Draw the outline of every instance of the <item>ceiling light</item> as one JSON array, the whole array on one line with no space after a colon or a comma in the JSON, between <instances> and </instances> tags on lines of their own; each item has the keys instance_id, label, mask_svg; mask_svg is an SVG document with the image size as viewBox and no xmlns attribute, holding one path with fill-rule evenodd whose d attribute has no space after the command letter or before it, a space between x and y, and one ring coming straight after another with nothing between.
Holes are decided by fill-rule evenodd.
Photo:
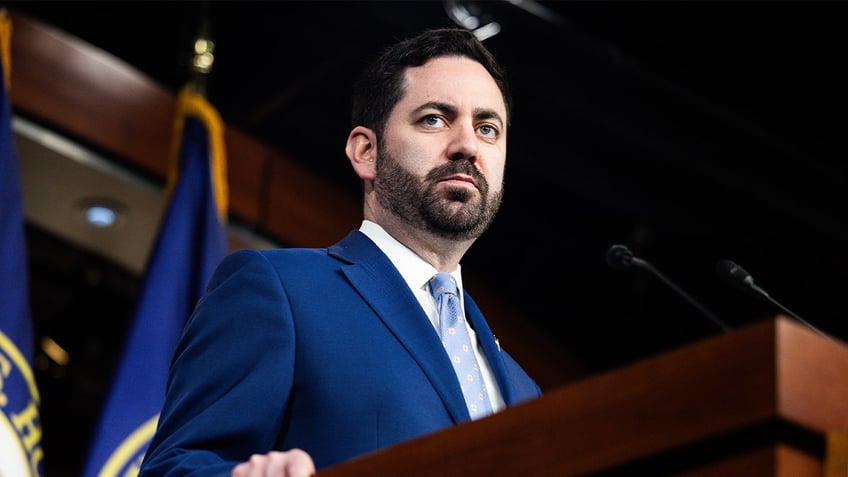
<instances>
[{"instance_id":1,"label":"ceiling light","mask_svg":"<svg viewBox=\"0 0 848 477\"><path fill-rule=\"evenodd\" d=\"M475 2L468 0L444 0L444 7L447 14L455 23L473 32L479 41L483 41L498 34L501 30L500 24L492 19L492 16L488 14Z\"/></svg>"},{"instance_id":2,"label":"ceiling light","mask_svg":"<svg viewBox=\"0 0 848 477\"><path fill-rule=\"evenodd\" d=\"M109 227L114 225L117 216L115 211L105 206L91 206L84 211L85 218L88 223L96 227Z\"/></svg>"},{"instance_id":3,"label":"ceiling light","mask_svg":"<svg viewBox=\"0 0 848 477\"><path fill-rule=\"evenodd\" d=\"M89 225L99 229L103 229L117 226L124 216L126 215L125 208L121 203L113 199L101 198L88 198L80 201L79 206L84 222Z\"/></svg>"}]
</instances>

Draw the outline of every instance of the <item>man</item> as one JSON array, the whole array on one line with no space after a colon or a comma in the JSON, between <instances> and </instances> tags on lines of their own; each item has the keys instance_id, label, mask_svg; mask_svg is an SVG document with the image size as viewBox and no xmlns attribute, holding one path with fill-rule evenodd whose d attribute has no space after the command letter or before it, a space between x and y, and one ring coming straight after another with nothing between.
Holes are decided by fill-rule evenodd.
<instances>
[{"instance_id":1,"label":"man","mask_svg":"<svg viewBox=\"0 0 848 477\"><path fill-rule=\"evenodd\" d=\"M352 123L345 150L364 187L364 219L361 227L330 248L235 252L222 261L192 316L174 358L159 425L141 469L141 476L167 475L302 476L360 455L469 420L477 404L467 405L456 373L440 338L438 305L430 290L430 279L444 271L460 286L459 314L468 319L459 325L469 331L484 387L479 397L492 412L542 394L538 386L507 353L499 348L477 305L461 289L460 259L494 219L502 198L510 97L500 66L478 40L464 29L431 30L390 47L366 70L354 89Z\"/></svg>"}]
</instances>

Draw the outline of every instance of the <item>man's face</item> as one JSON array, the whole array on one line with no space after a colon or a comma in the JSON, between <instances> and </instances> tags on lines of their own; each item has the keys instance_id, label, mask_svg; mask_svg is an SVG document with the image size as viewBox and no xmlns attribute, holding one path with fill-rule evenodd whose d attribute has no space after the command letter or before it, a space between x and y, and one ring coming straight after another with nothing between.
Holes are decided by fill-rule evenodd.
<instances>
[{"instance_id":1,"label":"man's face","mask_svg":"<svg viewBox=\"0 0 848 477\"><path fill-rule=\"evenodd\" d=\"M443 57L431 60L423 66L408 69L405 75L404 95L393 109L379 143L374 186L378 202L408 224L454 239L469 239L478 237L491 223L501 203L506 152L506 110L501 93L492 77L479 63L464 57Z\"/></svg>"}]
</instances>

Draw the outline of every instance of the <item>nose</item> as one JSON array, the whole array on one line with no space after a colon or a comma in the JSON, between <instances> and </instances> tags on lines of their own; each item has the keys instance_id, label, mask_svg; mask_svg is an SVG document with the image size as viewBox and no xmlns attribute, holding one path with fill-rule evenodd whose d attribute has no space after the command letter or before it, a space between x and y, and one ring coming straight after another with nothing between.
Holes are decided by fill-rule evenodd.
<instances>
[{"instance_id":1,"label":"nose","mask_svg":"<svg viewBox=\"0 0 848 477\"><path fill-rule=\"evenodd\" d=\"M474 163L477 159L479 148L478 138L474 126L470 124L455 124L452 130L453 134L449 145L448 156L451 160L468 160Z\"/></svg>"}]
</instances>

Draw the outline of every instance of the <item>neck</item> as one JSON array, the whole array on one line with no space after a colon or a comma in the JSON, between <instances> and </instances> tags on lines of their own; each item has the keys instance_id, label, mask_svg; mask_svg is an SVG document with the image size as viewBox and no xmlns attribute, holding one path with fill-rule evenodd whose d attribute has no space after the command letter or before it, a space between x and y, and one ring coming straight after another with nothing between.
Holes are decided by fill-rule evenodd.
<instances>
[{"instance_id":1,"label":"neck","mask_svg":"<svg viewBox=\"0 0 848 477\"><path fill-rule=\"evenodd\" d=\"M387 233L411 250L440 272L452 272L457 268L461 259L476 239L459 241L446 238L428 231L415 228L406 222L388 213L380 214L369 214L367 210L364 218L380 225Z\"/></svg>"}]
</instances>

